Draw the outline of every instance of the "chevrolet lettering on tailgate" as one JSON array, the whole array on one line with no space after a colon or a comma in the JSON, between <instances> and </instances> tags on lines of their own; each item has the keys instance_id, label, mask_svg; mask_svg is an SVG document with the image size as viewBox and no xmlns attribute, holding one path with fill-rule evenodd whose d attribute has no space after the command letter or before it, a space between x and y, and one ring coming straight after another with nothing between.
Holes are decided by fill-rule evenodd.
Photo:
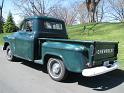
<instances>
[{"instance_id":1,"label":"chevrolet lettering on tailgate","mask_svg":"<svg viewBox=\"0 0 124 93\"><path fill-rule=\"evenodd\" d=\"M97 50L97 54L101 54L108 53L113 53L114 51L114 49L100 49L102 50Z\"/></svg>"}]
</instances>

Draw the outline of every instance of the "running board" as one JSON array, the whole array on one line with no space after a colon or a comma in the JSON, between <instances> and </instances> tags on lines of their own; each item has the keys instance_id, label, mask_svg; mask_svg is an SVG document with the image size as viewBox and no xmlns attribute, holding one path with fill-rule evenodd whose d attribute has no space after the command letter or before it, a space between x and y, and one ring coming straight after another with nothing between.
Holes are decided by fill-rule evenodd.
<instances>
[{"instance_id":1,"label":"running board","mask_svg":"<svg viewBox=\"0 0 124 93\"><path fill-rule=\"evenodd\" d=\"M43 61L41 60L34 60L34 64L35 63L43 65Z\"/></svg>"}]
</instances>

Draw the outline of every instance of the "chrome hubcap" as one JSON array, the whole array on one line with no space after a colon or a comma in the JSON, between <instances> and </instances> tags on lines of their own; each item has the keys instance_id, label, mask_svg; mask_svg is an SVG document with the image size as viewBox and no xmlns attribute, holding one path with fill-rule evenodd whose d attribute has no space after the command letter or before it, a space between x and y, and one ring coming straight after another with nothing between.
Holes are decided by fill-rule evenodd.
<instances>
[{"instance_id":1,"label":"chrome hubcap","mask_svg":"<svg viewBox=\"0 0 124 93\"><path fill-rule=\"evenodd\" d=\"M59 75L60 71L61 71L61 67L59 63L54 63L52 67L52 72L57 75Z\"/></svg>"},{"instance_id":2,"label":"chrome hubcap","mask_svg":"<svg viewBox=\"0 0 124 93\"><path fill-rule=\"evenodd\" d=\"M8 50L8 54L7 52L8 58L11 58L12 57L11 52L11 50Z\"/></svg>"}]
</instances>

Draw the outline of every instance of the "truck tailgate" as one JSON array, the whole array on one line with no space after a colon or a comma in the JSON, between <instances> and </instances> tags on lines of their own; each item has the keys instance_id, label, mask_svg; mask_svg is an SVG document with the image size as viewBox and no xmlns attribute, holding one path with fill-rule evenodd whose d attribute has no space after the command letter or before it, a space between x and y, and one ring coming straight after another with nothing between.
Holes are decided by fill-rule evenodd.
<instances>
[{"instance_id":1,"label":"truck tailgate","mask_svg":"<svg viewBox=\"0 0 124 93\"><path fill-rule=\"evenodd\" d=\"M101 60L106 61L112 59L114 60L117 59L118 47L118 42L95 42L95 50L94 61L98 61Z\"/></svg>"}]
</instances>

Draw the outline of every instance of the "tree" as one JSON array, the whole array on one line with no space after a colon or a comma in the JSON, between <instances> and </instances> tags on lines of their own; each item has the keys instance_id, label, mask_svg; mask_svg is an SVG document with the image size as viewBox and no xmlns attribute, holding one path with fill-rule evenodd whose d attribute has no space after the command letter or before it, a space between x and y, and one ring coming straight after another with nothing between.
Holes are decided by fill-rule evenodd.
<instances>
[{"instance_id":1,"label":"tree","mask_svg":"<svg viewBox=\"0 0 124 93\"><path fill-rule=\"evenodd\" d=\"M3 16L0 20L0 33L4 32L3 31L3 27L4 21Z\"/></svg>"},{"instance_id":2,"label":"tree","mask_svg":"<svg viewBox=\"0 0 124 93\"><path fill-rule=\"evenodd\" d=\"M3 21L2 12L4 1L5 0L2 0L2 3L0 7L0 33L4 32L2 31L3 29L2 30L3 26Z\"/></svg>"},{"instance_id":3,"label":"tree","mask_svg":"<svg viewBox=\"0 0 124 93\"><path fill-rule=\"evenodd\" d=\"M13 0L14 5L15 5L17 10L20 15L25 16L31 16L35 15L40 16L48 16L51 11L51 10L55 5L60 3L62 1L60 0L15 0L17 1Z\"/></svg>"},{"instance_id":4,"label":"tree","mask_svg":"<svg viewBox=\"0 0 124 93\"><path fill-rule=\"evenodd\" d=\"M105 12L106 14L108 10L108 6L104 5L106 4L105 1L106 0L102 0L96 8L95 17L95 21L98 22L102 22L105 16Z\"/></svg>"},{"instance_id":5,"label":"tree","mask_svg":"<svg viewBox=\"0 0 124 93\"><path fill-rule=\"evenodd\" d=\"M89 22L97 22L95 20L95 16L96 8L98 4L100 1L101 0L86 0L86 4L88 12L89 20Z\"/></svg>"},{"instance_id":6,"label":"tree","mask_svg":"<svg viewBox=\"0 0 124 93\"><path fill-rule=\"evenodd\" d=\"M122 22L124 22L124 0L109 0L110 8L111 12L109 14L111 15L111 19L112 18L115 20Z\"/></svg>"},{"instance_id":7,"label":"tree","mask_svg":"<svg viewBox=\"0 0 124 93\"><path fill-rule=\"evenodd\" d=\"M12 16L12 13L10 12L4 25L3 26L3 31L4 33L8 33L15 32L17 27L16 26Z\"/></svg>"},{"instance_id":8,"label":"tree","mask_svg":"<svg viewBox=\"0 0 124 93\"><path fill-rule=\"evenodd\" d=\"M73 24L75 21L75 19L77 15L77 10L76 12L77 6L71 3L70 5L70 2L68 6L67 6L62 3L67 2L67 0L16 0L18 1L13 0L14 4L17 8L18 11L20 15L25 16L35 16L33 15L40 16L50 16L64 20L66 24Z\"/></svg>"},{"instance_id":9,"label":"tree","mask_svg":"<svg viewBox=\"0 0 124 93\"><path fill-rule=\"evenodd\" d=\"M50 14L50 16L60 19L64 21L66 25L71 25L75 23L77 15L77 5L73 5L75 4L68 6L70 7L67 6L57 5L52 8Z\"/></svg>"},{"instance_id":10,"label":"tree","mask_svg":"<svg viewBox=\"0 0 124 93\"><path fill-rule=\"evenodd\" d=\"M77 8L78 16L77 17L79 21L81 24L89 22L87 21L88 19L87 15L88 17L88 12L86 7L86 3L81 1L82 2L79 1L77 5L78 9Z\"/></svg>"}]
</instances>

